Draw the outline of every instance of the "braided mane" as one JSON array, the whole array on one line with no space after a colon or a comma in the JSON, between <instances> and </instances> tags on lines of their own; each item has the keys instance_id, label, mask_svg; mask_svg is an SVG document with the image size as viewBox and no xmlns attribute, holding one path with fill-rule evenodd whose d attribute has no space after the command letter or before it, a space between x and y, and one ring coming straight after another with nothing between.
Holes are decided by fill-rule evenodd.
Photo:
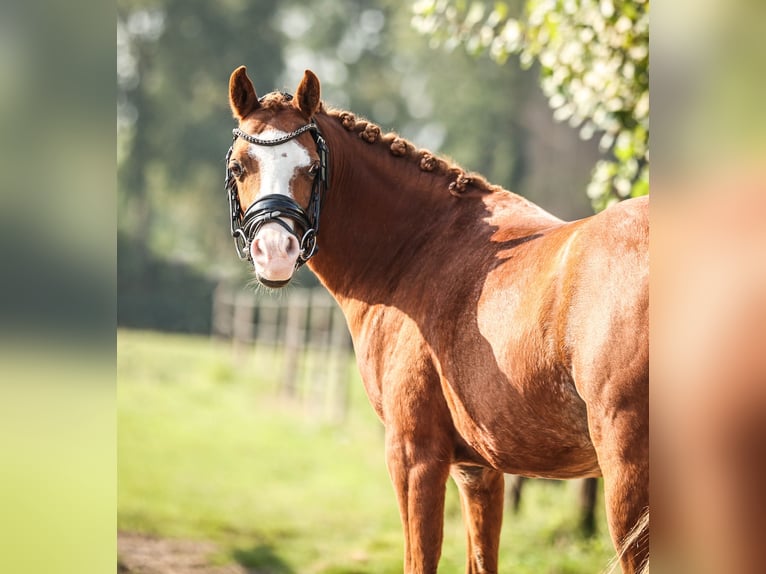
<instances>
[{"instance_id":1,"label":"braided mane","mask_svg":"<svg viewBox=\"0 0 766 574\"><path fill-rule=\"evenodd\" d=\"M382 133L379 126L362 118L358 118L350 112L332 108L326 108L322 102L318 111L339 122L347 131L356 133L365 142L386 147L392 155L415 163L421 171L444 175L451 181L448 187L449 194L460 197L470 192L477 192L481 194L492 193L503 189L499 186L489 183L484 176L474 172L467 172L454 162L437 156L428 150L418 148L394 132ZM262 97L261 107L276 111L282 110L292 105L290 98L283 93L274 92Z\"/></svg>"}]
</instances>

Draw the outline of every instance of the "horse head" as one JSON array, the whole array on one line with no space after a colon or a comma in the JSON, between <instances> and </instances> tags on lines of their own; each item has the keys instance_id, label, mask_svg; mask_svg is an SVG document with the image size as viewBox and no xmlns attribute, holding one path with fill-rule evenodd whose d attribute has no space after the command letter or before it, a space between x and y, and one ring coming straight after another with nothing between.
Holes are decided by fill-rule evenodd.
<instances>
[{"instance_id":1,"label":"horse head","mask_svg":"<svg viewBox=\"0 0 766 574\"><path fill-rule=\"evenodd\" d=\"M326 146L313 117L320 108L320 84L316 76L307 69L294 97L284 93L273 93L259 99L245 67L241 66L232 73L229 84L229 99L232 112L239 125L234 131L234 140L227 156L226 185L231 205L232 231L240 258L251 260L258 281L269 287L281 287L288 283L296 270L315 253L321 197L326 184Z\"/></svg>"}]
</instances>

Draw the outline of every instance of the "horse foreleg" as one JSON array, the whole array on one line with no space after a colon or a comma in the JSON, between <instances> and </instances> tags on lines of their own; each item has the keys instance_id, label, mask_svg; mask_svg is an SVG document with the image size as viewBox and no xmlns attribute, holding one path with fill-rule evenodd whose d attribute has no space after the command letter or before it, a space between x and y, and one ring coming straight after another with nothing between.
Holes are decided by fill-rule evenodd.
<instances>
[{"instance_id":1,"label":"horse foreleg","mask_svg":"<svg viewBox=\"0 0 766 574\"><path fill-rule=\"evenodd\" d=\"M463 514L467 532L467 556L468 560L466 572L470 574L496 574L498 570L499 541L503 515L504 477L502 472L487 468L469 465L453 465L451 474L459 489Z\"/></svg>"},{"instance_id":2,"label":"horse foreleg","mask_svg":"<svg viewBox=\"0 0 766 574\"><path fill-rule=\"evenodd\" d=\"M405 574L436 574L442 546L445 496L450 464L449 456L445 456L445 449L441 449L430 440L414 440L387 431L386 454L388 468L397 496L405 539Z\"/></svg>"}]
</instances>

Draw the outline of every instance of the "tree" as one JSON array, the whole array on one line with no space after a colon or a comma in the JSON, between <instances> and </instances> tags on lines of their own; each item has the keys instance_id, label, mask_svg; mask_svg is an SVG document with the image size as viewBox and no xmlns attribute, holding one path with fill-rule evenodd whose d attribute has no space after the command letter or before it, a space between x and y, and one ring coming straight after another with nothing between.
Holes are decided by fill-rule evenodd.
<instances>
[{"instance_id":1,"label":"tree","mask_svg":"<svg viewBox=\"0 0 766 574\"><path fill-rule=\"evenodd\" d=\"M518 131L512 120L517 110L497 94L507 95L522 88L520 79L513 74L502 74L489 59L479 61L460 53L434 53L409 24L411 13L408 6L393 0L319 0L315 3L293 2L285 14L287 21L311 23L311 34L294 35L287 48L291 78L299 78L303 68L310 63L322 82L323 99L330 104L347 109L380 125L384 131L393 129L417 145L438 153L446 153L472 170L480 172L496 183L515 188L522 173L523 152ZM291 64L290 54L310 54L311 58L296 58L299 65ZM494 146L489 150L487 143L491 139Z\"/></svg>"},{"instance_id":2,"label":"tree","mask_svg":"<svg viewBox=\"0 0 766 574\"><path fill-rule=\"evenodd\" d=\"M233 249L227 239L226 199L223 189L224 156L231 139L231 116L226 97L229 73L243 62L258 66L257 86L263 93L271 89L282 66L282 36L271 24L278 7L276 0L259 1L233 0L227 2L225 10L206 0L119 0L117 4L118 78L118 197L120 204L119 229L137 240L135 244L150 252L179 260L198 263L214 261L227 262Z\"/></svg>"},{"instance_id":3,"label":"tree","mask_svg":"<svg viewBox=\"0 0 766 574\"><path fill-rule=\"evenodd\" d=\"M233 124L226 97L229 73L243 62L258 66L258 88L264 92L272 87L282 66L282 35L270 25L277 10L277 0L227 0L225 9L206 0L117 0L118 149L118 323L135 327L198 331L206 331L209 325L211 295L214 285L210 278L238 274L245 278L245 269L238 265L228 233L227 202L223 188L224 160Z\"/></svg>"},{"instance_id":4,"label":"tree","mask_svg":"<svg viewBox=\"0 0 766 574\"><path fill-rule=\"evenodd\" d=\"M522 65L527 68L537 63L540 69L540 83L557 121L568 121L572 127L578 127L581 138L588 139L599 133L601 152L611 152L611 158L599 160L593 170L587 192L595 209L600 210L619 200L649 193L649 133L648 44L649 1L642 0L527 0L524 6L524 19L511 17L512 12L521 12L520 7L507 2L492 2L457 0L419 0L414 7L413 25L422 33L430 36L434 44L452 48L461 43L471 54L487 53L499 64L505 63L511 54L518 54Z\"/></svg>"},{"instance_id":5,"label":"tree","mask_svg":"<svg viewBox=\"0 0 766 574\"><path fill-rule=\"evenodd\" d=\"M591 210L584 195L561 192L572 186L584 186L588 179L587 167L597 156L593 146L580 141L564 127L547 120L544 99L539 94L534 73L516 69L499 68L489 57L475 58L462 51L434 51L427 40L411 26L412 6L395 0L319 0L310 4L294 0L282 4L282 17L277 20L279 27L290 38L285 47L286 71L284 75L287 87L291 89L306 67L311 67L322 81L322 96L328 104L347 109L378 123L385 130L393 129L418 146L449 156L469 170L480 172L491 181L523 195L565 218L583 217ZM555 173L546 173L538 167L546 162L542 155L563 152L566 159Z\"/></svg>"}]
</instances>

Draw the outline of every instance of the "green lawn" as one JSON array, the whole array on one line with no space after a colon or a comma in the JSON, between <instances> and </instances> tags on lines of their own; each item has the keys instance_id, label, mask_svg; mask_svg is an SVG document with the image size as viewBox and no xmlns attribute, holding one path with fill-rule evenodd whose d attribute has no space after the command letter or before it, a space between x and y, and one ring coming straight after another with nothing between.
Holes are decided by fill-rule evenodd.
<instances>
[{"instance_id":1,"label":"green lawn","mask_svg":"<svg viewBox=\"0 0 766 574\"><path fill-rule=\"evenodd\" d=\"M170 537L216 541L221 550L216 563L235 562L262 572L306 574L397 573L402 571L402 538L395 498L384 463L382 426L367 403L358 375L353 381L349 414L344 424L329 423L302 404L279 397L273 375L277 355L263 351L235 361L230 346L201 337L122 331L118 332L118 529ZM602 515L599 536L588 542L577 536L577 484L534 481L526 485L520 515L506 515L501 550L501 571L520 573L593 573L603 570L613 553ZM465 568L464 536L456 491L449 483L441 573L463 573Z\"/></svg>"}]
</instances>

